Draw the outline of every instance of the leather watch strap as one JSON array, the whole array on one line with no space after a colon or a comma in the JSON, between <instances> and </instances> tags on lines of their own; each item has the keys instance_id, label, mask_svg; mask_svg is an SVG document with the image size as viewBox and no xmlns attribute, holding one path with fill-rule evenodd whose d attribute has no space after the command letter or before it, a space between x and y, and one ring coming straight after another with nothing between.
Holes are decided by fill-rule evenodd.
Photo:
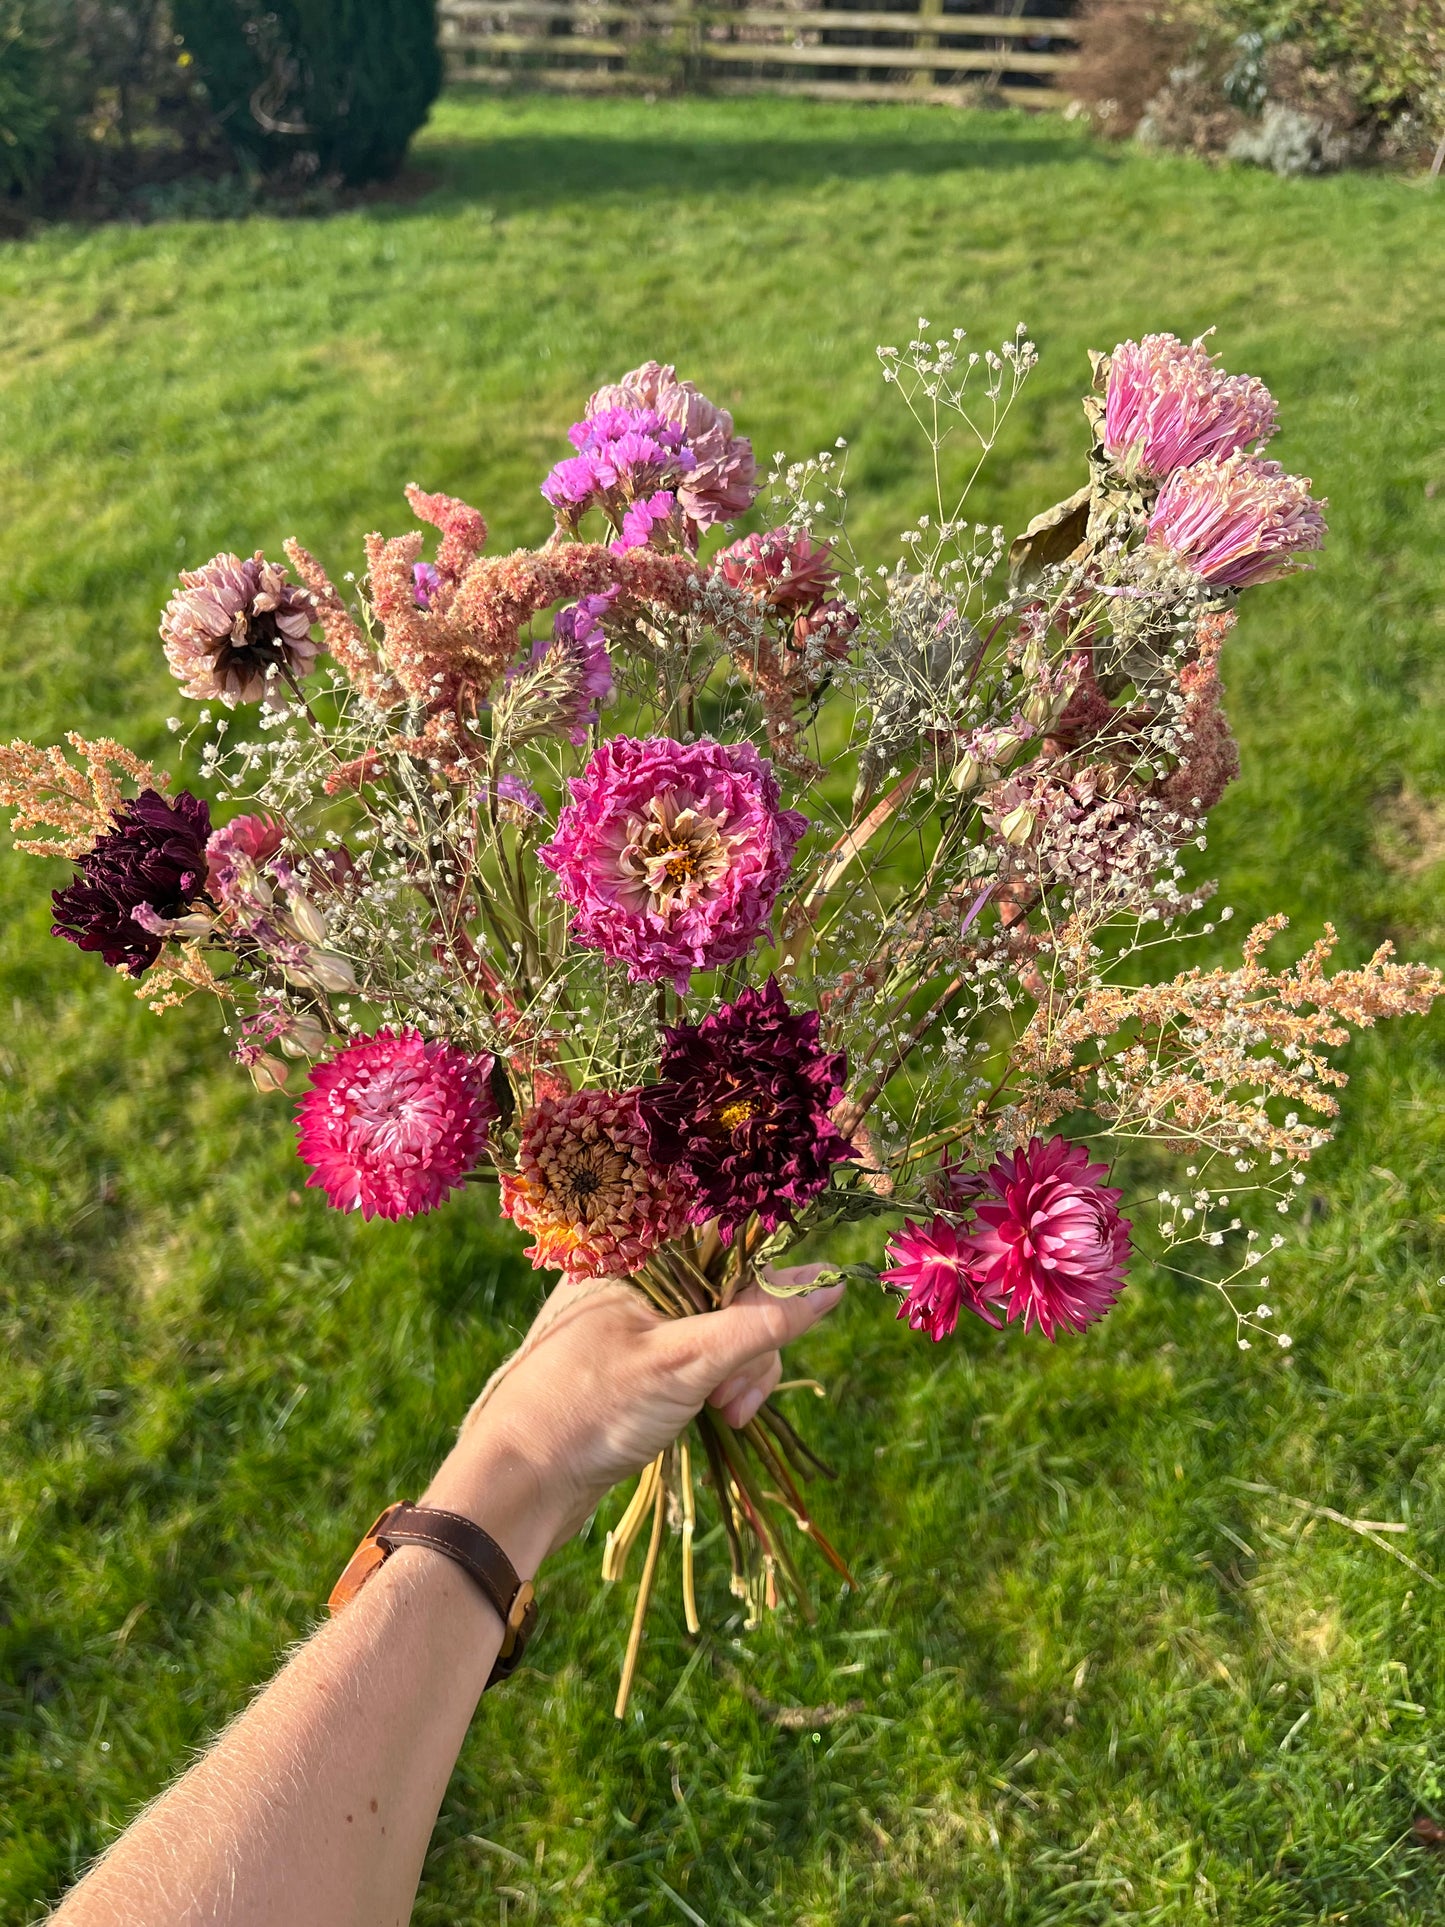
<instances>
[{"instance_id":1,"label":"leather watch strap","mask_svg":"<svg viewBox=\"0 0 1445 1927\"><path fill-rule=\"evenodd\" d=\"M465 1570L489 1600L503 1623L504 1638L487 1687L510 1675L519 1663L535 1624L537 1611L531 1583L521 1581L503 1549L476 1522L453 1512L402 1501L386 1508L362 1541L334 1587L329 1603L333 1612L345 1605L392 1552L402 1545L421 1545L446 1555Z\"/></svg>"}]
</instances>

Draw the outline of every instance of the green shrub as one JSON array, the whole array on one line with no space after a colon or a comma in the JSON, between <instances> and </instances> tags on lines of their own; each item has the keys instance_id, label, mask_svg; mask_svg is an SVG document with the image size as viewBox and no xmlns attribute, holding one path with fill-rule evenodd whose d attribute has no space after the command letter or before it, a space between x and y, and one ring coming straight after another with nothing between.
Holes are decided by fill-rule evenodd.
<instances>
[{"instance_id":1,"label":"green shrub","mask_svg":"<svg viewBox=\"0 0 1445 1927\"><path fill-rule=\"evenodd\" d=\"M0 0L0 201L30 197L52 164L59 107L52 81L50 51L35 10L28 0Z\"/></svg>"},{"instance_id":2,"label":"green shrub","mask_svg":"<svg viewBox=\"0 0 1445 1927\"><path fill-rule=\"evenodd\" d=\"M280 0L264 12L250 0L175 0L174 23L199 66L220 125L244 163L264 173L318 174L355 185L390 177L400 166L411 136L423 122L443 80L434 0Z\"/></svg>"}]
</instances>

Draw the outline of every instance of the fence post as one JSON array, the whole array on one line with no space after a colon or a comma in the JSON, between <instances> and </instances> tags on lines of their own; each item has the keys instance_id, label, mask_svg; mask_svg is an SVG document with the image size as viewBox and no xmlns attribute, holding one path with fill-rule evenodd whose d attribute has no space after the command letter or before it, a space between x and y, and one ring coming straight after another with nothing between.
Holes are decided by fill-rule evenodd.
<instances>
[{"instance_id":1,"label":"fence post","mask_svg":"<svg viewBox=\"0 0 1445 1927\"><path fill-rule=\"evenodd\" d=\"M943 0L918 0L918 10L921 20L941 20L944 12ZM914 35L915 46L919 49L937 49L940 43L938 33L921 31ZM919 68L913 76L914 87L929 88L934 84L934 76L931 70Z\"/></svg>"}]
</instances>

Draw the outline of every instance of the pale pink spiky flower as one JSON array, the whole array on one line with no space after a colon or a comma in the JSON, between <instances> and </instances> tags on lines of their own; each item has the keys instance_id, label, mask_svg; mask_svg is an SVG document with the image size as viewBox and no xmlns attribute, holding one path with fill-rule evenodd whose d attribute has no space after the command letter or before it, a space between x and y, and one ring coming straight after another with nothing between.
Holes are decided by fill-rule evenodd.
<instances>
[{"instance_id":1,"label":"pale pink spiky flower","mask_svg":"<svg viewBox=\"0 0 1445 1927\"><path fill-rule=\"evenodd\" d=\"M186 695L201 700L220 700L228 705L265 699L274 705L285 699L285 678L298 679L309 673L320 645L310 635L319 615L311 592L289 581L287 570L258 552L247 560L223 551L197 570L181 572L179 587L162 613L161 632L166 660Z\"/></svg>"},{"instance_id":2,"label":"pale pink spiky flower","mask_svg":"<svg viewBox=\"0 0 1445 1927\"><path fill-rule=\"evenodd\" d=\"M651 1161L636 1091L581 1090L544 1095L522 1121L517 1172L501 1174L501 1212L534 1238L527 1252L535 1268L556 1268L570 1278L632 1276L656 1248L682 1231L687 1221L687 1198L681 1185Z\"/></svg>"},{"instance_id":3,"label":"pale pink spiky flower","mask_svg":"<svg viewBox=\"0 0 1445 1927\"><path fill-rule=\"evenodd\" d=\"M1001 1322L971 1273L971 1253L966 1234L946 1218L937 1217L926 1227L908 1220L889 1241L886 1254L892 1265L880 1273L880 1281L904 1292L897 1317L938 1342L954 1332L961 1310L969 1310L997 1329Z\"/></svg>"},{"instance_id":4,"label":"pale pink spiky flower","mask_svg":"<svg viewBox=\"0 0 1445 1927\"><path fill-rule=\"evenodd\" d=\"M499 1114L490 1081L495 1059L486 1054L472 1056L444 1041L423 1039L415 1029L384 1030L351 1043L315 1071L297 1112L300 1156L313 1168L307 1185L323 1189L333 1207L388 1219L408 1218L433 1209L462 1184L484 1149L489 1121Z\"/></svg>"},{"instance_id":5,"label":"pale pink spiky flower","mask_svg":"<svg viewBox=\"0 0 1445 1927\"><path fill-rule=\"evenodd\" d=\"M1326 529L1322 503L1311 496L1309 479L1287 473L1279 462L1240 452L1221 460L1207 459L1175 472L1163 486L1148 524L1149 547L1219 588L1242 588L1268 581L1302 566L1303 553L1322 548Z\"/></svg>"},{"instance_id":6,"label":"pale pink spiky flower","mask_svg":"<svg viewBox=\"0 0 1445 1927\"><path fill-rule=\"evenodd\" d=\"M1118 1299L1130 1250L1130 1223L1119 1214L1120 1190L1105 1185L1107 1166L1091 1163L1085 1146L1059 1136L1046 1141L1037 1137L988 1168L973 1223L960 1245L967 1250L971 1280L981 1295L1004 1311L1008 1320L1041 1330L1052 1342L1057 1328L1080 1331L1104 1315Z\"/></svg>"},{"instance_id":7,"label":"pale pink spiky flower","mask_svg":"<svg viewBox=\"0 0 1445 1927\"><path fill-rule=\"evenodd\" d=\"M1255 376L1226 374L1200 337L1188 345L1167 332L1119 344L1108 361L1103 436L1104 452L1129 473L1161 481L1176 470L1207 457L1219 459L1266 442L1277 427L1277 405L1264 383Z\"/></svg>"}]
</instances>

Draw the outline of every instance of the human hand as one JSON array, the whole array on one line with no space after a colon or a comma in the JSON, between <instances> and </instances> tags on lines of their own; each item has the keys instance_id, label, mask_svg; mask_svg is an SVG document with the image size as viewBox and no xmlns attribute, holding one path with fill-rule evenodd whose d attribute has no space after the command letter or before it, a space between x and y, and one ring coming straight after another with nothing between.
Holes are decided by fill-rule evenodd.
<instances>
[{"instance_id":1,"label":"human hand","mask_svg":"<svg viewBox=\"0 0 1445 1927\"><path fill-rule=\"evenodd\" d=\"M843 1285L782 1299L750 1286L725 1310L672 1320L658 1315L636 1289L618 1280L556 1286L518 1351L494 1378L470 1415L457 1445L426 1495L426 1502L464 1512L499 1537L523 1575L577 1530L611 1487L640 1469L676 1438L707 1401L733 1426L745 1425L781 1377L780 1349L817 1323L843 1297ZM825 1269L818 1265L768 1272L772 1282L797 1292Z\"/></svg>"}]
</instances>

